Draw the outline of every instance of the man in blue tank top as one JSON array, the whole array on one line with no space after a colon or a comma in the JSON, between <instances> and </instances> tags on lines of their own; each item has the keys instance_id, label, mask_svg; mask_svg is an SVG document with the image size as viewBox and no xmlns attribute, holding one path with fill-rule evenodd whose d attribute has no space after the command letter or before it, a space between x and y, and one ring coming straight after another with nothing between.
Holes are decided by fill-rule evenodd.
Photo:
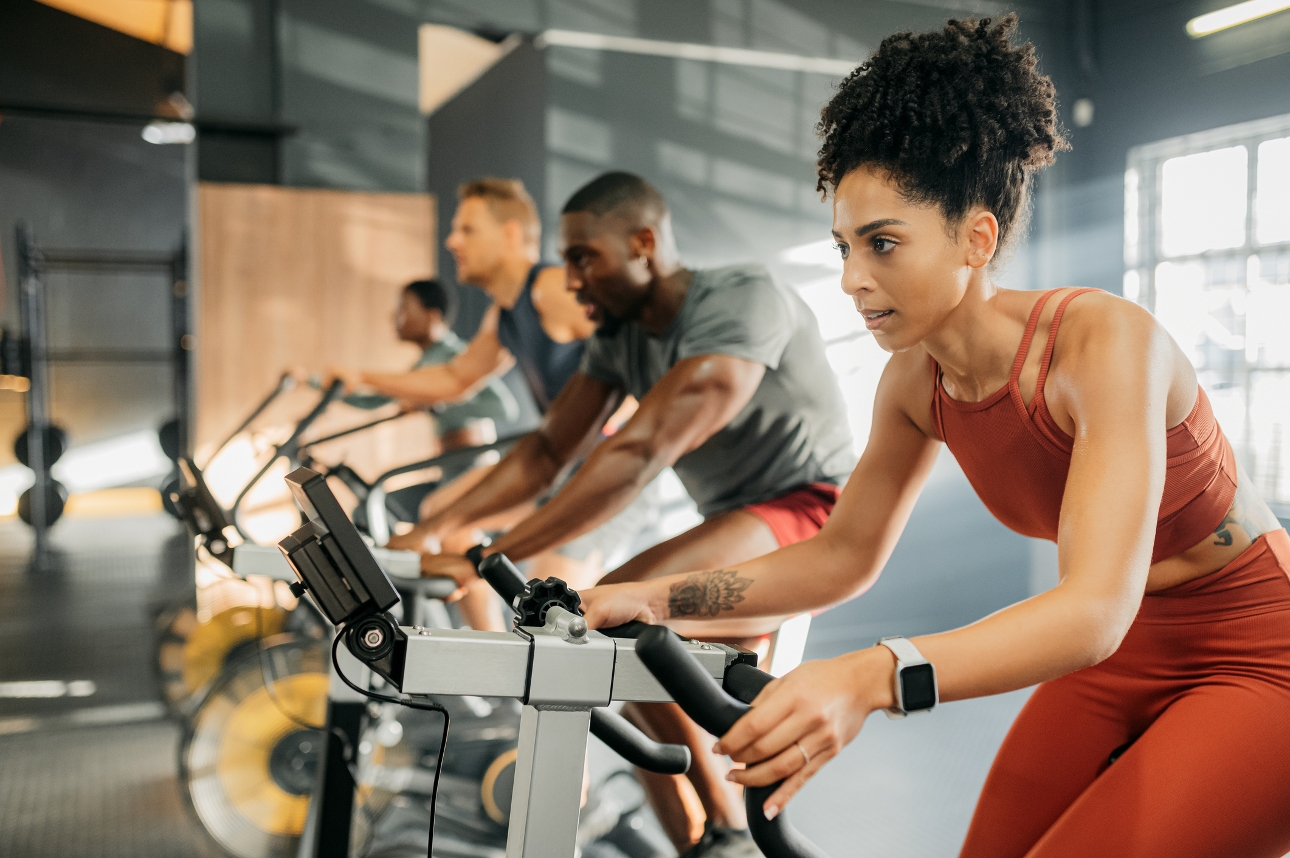
<instances>
[{"instance_id":1,"label":"man in blue tank top","mask_svg":"<svg viewBox=\"0 0 1290 858\"><path fill-rule=\"evenodd\" d=\"M563 209L559 236L570 285L596 327L579 368L550 407L540 427L522 440L486 477L451 506L424 522L424 531L454 530L535 496L552 484L625 396L635 396L640 407L615 434L605 439L551 499L481 552L504 552L516 561L577 538L618 514L663 468L672 467L705 518L696 527L643 552L604 578L608 583L694 571L671 614L695 618L674 624L683 635L757 645L758 637L775 629L783 618L750 622L711 621L720 603L742 601L739 578L721 570L814 535L826 519L855 460L845 406L813 314L796 292L775 282L764 267L752 263L697 271L681 266L666 205L658 191L637 176L620 172L603 174L573 195ZM704 807L706 830L690 814L686 786L677 777L641 776L661 821L685 858L755 856L739 800L725 789L726 762L711 755L709 738L672 704L644 704L623 709L659 740L688 744L694 762L686 777ZM481 586L473 563L467 557L427 553L422 563L425 574L454 576L466 594Z\"/></svg>"}]
</instances>

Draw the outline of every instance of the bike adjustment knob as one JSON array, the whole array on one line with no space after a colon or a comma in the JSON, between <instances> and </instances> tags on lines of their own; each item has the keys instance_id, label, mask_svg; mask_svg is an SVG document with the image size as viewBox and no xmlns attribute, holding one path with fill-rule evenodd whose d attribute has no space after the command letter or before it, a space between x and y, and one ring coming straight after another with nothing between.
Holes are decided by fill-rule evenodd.
<instances>
[{"instance_id":1,"label":"bike adjustment knob","mask_svg":"<svg viewBox=\"0 0 1290 858\"><path fill-rule=\"evenodd\" d=\"M580 614L581 596L560 578L550 577L545 580L532 579L527 583L524 594L517 599L515 605L517 626L541 626L545 624L548 611L552 607L560 607L574 614Z\"/></svg>"}]
</instances>

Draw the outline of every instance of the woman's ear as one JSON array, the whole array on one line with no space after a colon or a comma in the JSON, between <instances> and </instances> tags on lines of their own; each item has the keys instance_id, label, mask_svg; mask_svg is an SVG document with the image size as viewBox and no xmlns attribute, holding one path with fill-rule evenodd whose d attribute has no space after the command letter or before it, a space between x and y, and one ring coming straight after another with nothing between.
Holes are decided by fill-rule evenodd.
<instances>
[{"instance_id":1,"label":"woman's ear","mask_svg":"<svg viewBox=\"0 0 1290 858\"><path fill-rule=\"evenodd\" d=\"M973 268L982 268L990 262L997 251L999 232L999 224L994 214L987 210L978 208L968 214L964 223L967 241L967 264Z\"/></svg>"}]
</instances>

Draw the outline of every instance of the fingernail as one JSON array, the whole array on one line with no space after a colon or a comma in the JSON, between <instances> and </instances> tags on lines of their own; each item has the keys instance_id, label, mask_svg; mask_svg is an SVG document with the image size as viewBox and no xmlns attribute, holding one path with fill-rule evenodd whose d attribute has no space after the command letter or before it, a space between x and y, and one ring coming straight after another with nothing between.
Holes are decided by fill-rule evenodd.
<instances>
[{"instance_id":1,"label":"fingernail","mask_svg":"<svg viewBox=\"0 0 1290 858\"><path fill-rule=\"evenodd\" d=\"M765 818L769 821L774 819L779 814L779 808L773 805L769 805L764 808Z\"/></svg>"},{"instance_id":2,"label":"fingernail","mask_svg":"<svg viewBox=\"0 0 1290 858\"><path fill-rule=\"evenodd\" d=\"M726 773L724 777L727 781L734 782L735 780L734 772L733 770Z\"/></svg>"},{"instance_id":3,"label":"fingernail","mask_svg":"<svg viewBox=\"0 0 1290 858\"><path fill-rule=\"evenodd\" d=\"M719 755L723 753L719 742L712 747L712 753Z\"/></svg>"}]
</instances>

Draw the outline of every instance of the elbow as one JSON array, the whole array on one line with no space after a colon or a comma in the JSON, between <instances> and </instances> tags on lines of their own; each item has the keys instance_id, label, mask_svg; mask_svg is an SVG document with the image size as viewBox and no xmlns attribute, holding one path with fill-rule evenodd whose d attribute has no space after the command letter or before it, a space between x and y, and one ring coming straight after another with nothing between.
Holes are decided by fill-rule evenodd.
<instances>
[{"instance_id":1,"label":"elbow","mask_svg":"<svg viewBox=\"0 0 1290 858\"><path fill-rule=\"evenodd\" d=\"M1117 605L1110 605L1100 601L1092 601L1082 607L1080 646L1076 655L1076 670L1094 666L1109 658L1119 649L1137 612L1127 612Z\"/></svg>"},{"instance_id":2,"label":"elbow","mask_svg":"<svg viewBox=\"0 0 1290 858\"><path fill-rule=\"evenodd\" d=\"M805 543L815 548L819 569L832 584L830 590L828 601L829 606L841 604L863 595L876 583L880 576L884 564L869 556L858 556L853 546L848 543L844 534L838 534L826 524L825 528Z\"/></svg>"}]
</instances>

